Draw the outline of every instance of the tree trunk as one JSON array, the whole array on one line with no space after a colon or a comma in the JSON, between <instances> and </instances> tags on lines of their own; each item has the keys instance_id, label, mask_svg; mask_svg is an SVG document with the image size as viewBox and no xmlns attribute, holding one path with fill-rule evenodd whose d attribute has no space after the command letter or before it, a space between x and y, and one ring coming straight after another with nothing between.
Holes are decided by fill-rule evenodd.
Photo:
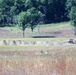
<instances>
[{"instance_id":1,"label":"tree trunk","mask_svg":"<svg viewBox=\"0 0 76 75\"><path fill-rule=\"evenodd\" d=\"M74 26L74 34L76 37L76 26Z\"/></svg>"},{"instance_id":2,"label":"tree trunk","mask_svg":"<svg viewBox=\"0 0 76 75\"><path fill-rule=\"evenodd\" d=\"M33 27L31 25L31 29L33 33Z\"/></svg>"},{"instance_id":3,"label":"tree trunk","mask_svg":"<svg viewBox=\"0 0 76 75\"><path fill-rule=\"evenodd\" d=\"M3 26L5 26L5 16L3 19Z\"/></svg>"},{"instance_id":4,"label":"tree trunk","mask_svg":"<svg viewBox=\"0 0 76 75\"><path fill-rule=\"evenodd\" d=\"M38 32L40 32L40 28L38 24Z\"/></svg>"},{"instance_id":5,"label":"tree trunk","mask_svg":"<svg viewBox=\"0 0 76 75\"><path fill-rule=\"evenodd\" d=\"M23 29L23 39L25 36L24 30Z\"/></svg>"}]
</instances>

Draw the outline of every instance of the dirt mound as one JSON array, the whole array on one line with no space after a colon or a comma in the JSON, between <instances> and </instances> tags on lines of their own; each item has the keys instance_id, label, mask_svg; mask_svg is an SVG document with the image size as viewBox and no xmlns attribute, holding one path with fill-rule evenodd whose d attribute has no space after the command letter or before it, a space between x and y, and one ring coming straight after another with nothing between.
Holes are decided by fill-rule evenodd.
<instances>
[{"instance_id":1,"label":"dirt mound","mask_svg":"<svg viewBox=\"0 0 76 75\"><path fill-rule=\"evenodd\" d=\"M70 41L58 42L46 41L30 41L18 40L2 40L1 42L0 40L0 45L11 45L24 46L50 46L63 45L68 45L73 44L68 42Z\"/></svg>"}]
</instances>

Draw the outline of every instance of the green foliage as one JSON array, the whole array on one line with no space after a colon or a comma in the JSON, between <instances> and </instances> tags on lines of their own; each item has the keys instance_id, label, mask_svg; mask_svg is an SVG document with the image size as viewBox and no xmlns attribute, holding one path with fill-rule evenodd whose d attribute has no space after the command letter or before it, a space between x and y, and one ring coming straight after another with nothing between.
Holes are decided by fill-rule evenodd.
<instances>
[{"instance_id":1,"label":"green foliage","mask_svg":"<svg viewBox=\"0 0 76 75\"><path fill-rule=\"evenodd\" d=\"M67 0L66 6L68 11L69 19L70 17L71 22L75 29L74 30L74 34L76 37L76 0Z\"/></svg>"},{"instance_id":2,"label":"green foliage","mask_svg":"<svg viewBox=\"0 0 76 75\"><path fill-rule=\"evenodd\" d=\"M0 16L1 20L1 24L2 22L4 26L6 23L7 22L9 21L10 14L9 10L10 12L10 7L12 6L13 2L12 0L1 0L0 3L0 12L1 18Z\"/></svg>"},{"instance_id":3,"label":"green foliage","mask_svg":"<svg viewBox=\"0 0 76 75\"><path fill-rule=\"evenodd\" d=\"M36 10L37 9L33 7L29 9L26 11L31 13L29 24L30 23L31 30L33 31L33 29L37 26L38 22L43 20L44 14L43 15L40 11Z\"/></svg>"},{"instance_id":4,"label":"green foliage","mask_svg":"<svg viewBox=\"0 0 76 75\"><path fill-rule=\"evenodd\" d=\"M74 25L75 27L76 23L76 0L67 0L66 5L68 11L68 15L72 23L72 25Z\"/></svg>"},{"instance_id":5,"label":"green foliage","mask_svg":"<svg viewBox=\"0 0 76 75\"><path fill-rule=\"evenodd\" d=\"M24 36L24 32L26 28L30 26L32 31L33 31L33 30L37 25L40 20L42 20L44 15L39 11L35 10L37 9L33 7L29 9L25 12L21 12L18 17L18 24L20 29L22 29L23 33L23 38Z\"/></svg>"},{"instance_id":6,"label":"green foliage","mask_svg":"<svg viewBox=\"0 0 76 75\"><path fill-rule=\"evenodd\" d=\"M34 7L36 11L41 12L43 14L45 14L44 21L45 19L45 22L51 23L49 22L54 22L58 21L56 22L60 21L59 22L67 19L65 7L66 0L0 0L0 16L1 14L0 19L0 23L5 24L9 22L9 23L13 23L11 22L15 23L13 21L13 17L16 15L20 15L18 14L22 12L22 11L26 12L31 9L31 11L35 10L33 9ZM71 0L67 0L69 1ZM74 1L76 0L72 0ZM73 3L74 5L74 2Z\"/></svg>"},{"instance_id":7,"label":"green foliage","mask_svg":"<svg viewBox=\"0 0 76 75\"><path fill-rule=\"evenodd\" d=\"M30 14L31 16L30 12L21 12L18 17L18 23L19 27L23 32L23 37L25 37L24 32L27 27L28 27L30 19Z\"/></svg>"},{"instance_id":8,"label":"green foliage","mask_svg":"<svg viewBox=\"0 0 76 75\"><path fill-rule=\"evenodd\" d=\"M19 27L22 27L22 30L26 30L24 29L27 28L28 24L29 24L30 18L31 13L29 12L21 12L18 17L18 21Z\"/></svg>"},{"instance_id":9,"label":"green foliage","mask_svg":"<svg viewBox=\"0 0 76 75\"><path fill-rule=\"evenodd\" d=\"M69 16L73 25L76 25L76 6L73 6L71 9L70 14L69 12Z\"/></svg>"}]
</instances>

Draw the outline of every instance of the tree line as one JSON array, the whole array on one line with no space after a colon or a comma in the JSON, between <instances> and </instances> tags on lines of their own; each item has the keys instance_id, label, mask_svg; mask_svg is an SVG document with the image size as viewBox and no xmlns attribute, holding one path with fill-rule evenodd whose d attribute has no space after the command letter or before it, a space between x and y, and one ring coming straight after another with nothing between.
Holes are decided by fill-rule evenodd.
<instances>
[{"instance_id":1,"label":"tree line","mask_svg":"<svg viewBox=\"0 0 76 75\"><path fill-rule=\"evenodd\" d=\"M46 16L44 16L42 21L46 22L44 23L58 22L64 21L68 20L67 15L67 10L65 8L67 7L65 6L66 0L0 0L0 24L2 25L3 23L4 27L7 23L7 25L11 23L11 24L14 23L16 24L17 23L17 19L18 17L16 16L20 15L18 14L24 11L26 11L30 9L33 10L34 7L36 10L36 11L40 12L45 15Z\"/></svg>"},{"instance_id":2,"label":"tree line","mask_svg":"<svg viewBox=\"0 0 76 75\"><path fill-rule=\"evenodd\" d=\"M74 26L74 33L76 36L76 0L67 0L66 5L66 9L68 12L68 17L70 18L71 24L72 25Z\"/></svg>"},{"instance_id":3,"label":"tree line","mask_svg":"<svg viewBox=\"0 0 76 75\"><path fill-rule=\"evenodd\" d=\"M20 29L22 29L23 33L24 36L24 32L27 27L31 27L32 32L33 30L37 25L38 24L41 22L46 23L59 22L66 21L70 20L72 24L72 26L73 24L75 28L76 24L76 0L0 0L0 26L4 26L8 25L7 26L11 24L14 25L12 24L16 25L18 24Z\"/></svg>"}]
</instances>

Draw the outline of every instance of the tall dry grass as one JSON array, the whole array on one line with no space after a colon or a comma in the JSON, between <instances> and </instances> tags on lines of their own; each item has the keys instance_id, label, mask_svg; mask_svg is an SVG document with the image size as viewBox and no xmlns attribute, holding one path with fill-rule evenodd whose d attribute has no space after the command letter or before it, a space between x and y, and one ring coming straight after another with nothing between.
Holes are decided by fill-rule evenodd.
<instances>
[{"instance_id":1,"label":"tall dry grass","mask_svg":"<svg viewBox=\"0 0 76 75\"><path fill-rule=\"evenodd\" d=\"M0 75L76 75L76 59L73 57L65 55L66 56L62 55L59 55L56 54L52 55L47 55L35 56L37 55L33 56L29 55L31 56L27 56L19 58L14 58L16 57L10 58L6 58L0 59Z\"/></svg>"}]
</instances>

